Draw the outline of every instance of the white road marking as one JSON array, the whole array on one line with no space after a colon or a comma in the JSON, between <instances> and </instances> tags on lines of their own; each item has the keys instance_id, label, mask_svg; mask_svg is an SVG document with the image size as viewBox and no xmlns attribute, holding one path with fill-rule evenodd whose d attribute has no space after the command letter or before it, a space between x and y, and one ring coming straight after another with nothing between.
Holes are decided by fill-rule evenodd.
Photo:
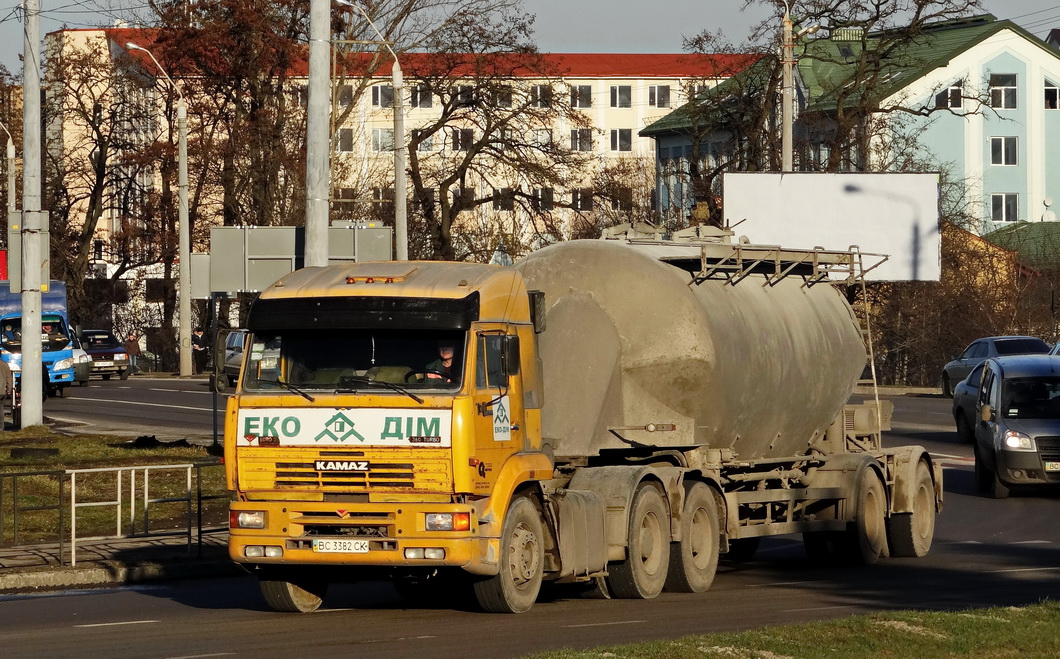
<instances>
[{"instance_id":1,"label":"white road marking","mask_svg":"<svg viewBox=\"0 0 1060 659\"><path fill-rule=\"evenodd\" d=\"M73 626L77 628L86 628L103 627L116 626L142 624L157 623L161 620L139 620L137 621L128 621L108 623L85 624L75 625Z\"/></svg>"},{"instance_id":2,"label":"white road marking","mask_svg":"<svg viewBox=\"0 0 1060 659\"><path fill-rule=\"evenodd\" d=\"M592 623L569 625L565 625L562 627L569 628L596 627L601 626L607 626L644 623L647 621L644 620L631 620L627 621L618 621L598 623Z\"/></svg>"},{"instance_id":3,"label":"white road marking","mask_svg":"<svg viewBox=\"0 0 1060 659\"><path fill-rule=\"evenodd\" d=\"M67 401L74 402L85 402L89 403L102 402L118 403L128 405L137 405L155 407L190 410L201 411L208 411L207 408L199 407L151 403L123 400L101 399L87 399L71 398Z\"/></svg>"},{"instance_id":4,"label":"white road marking","mask_svg":"<svg viewBox=\"0 0 1060 659\"><path fill-rule=\"evenodd\" d=\"M210 395L213 393L209 391L185 390L181 389L155 388L149 388L148 391L167 392L184 393L189 394L206 395Z\"/></svg>"},{"instance_id":5,"label":"white road marking","mask_svg":"<svg viewBox=\"0 0 1060 659\"><path fill-rule=\"evenodd\" d=\"M1028 544L1052 544L1052 541L1044 540L1028 540L1026 541L1018 541L1009 544L1023 545Z\"/></svg>"},{"instance_id":6,"label":"white road marking","mask_svg":"<svg viewBox=\"0 0 1060 659\"><path fill-rule=\"evenodd\" d=\"M422 636L402 637L390 638L376 639L360 640L356 642L359 644L364 644L387 643L398 641L413 640L421 640L438 638L436 636L428 635L424 635Z\"/></svg>"},{"instance_id":7,"label":"white road marking","mask_svg":"<svg viewBox=\"0 0 1060 659\"><path fill-rule=\"evenodd\" d=\"M983 573L992 574L1029 572L1046 571L1055 571L1060 570L1060 567L1032 567L1030 568L1014 568L997 570L983 571Z\"/></svg>"}]
</instances>

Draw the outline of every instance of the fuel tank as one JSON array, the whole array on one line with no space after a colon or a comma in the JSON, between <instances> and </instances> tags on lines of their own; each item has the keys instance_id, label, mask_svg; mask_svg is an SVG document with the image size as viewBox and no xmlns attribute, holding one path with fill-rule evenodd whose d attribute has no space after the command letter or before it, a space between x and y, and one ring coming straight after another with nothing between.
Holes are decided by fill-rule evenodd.
<instances>
[{"instance_id":1,"label":"fuel tank","mask_svg":"<svg viewBox=\"0 0 1060 659\"><path fill-rule=\"evenodd\" d=\"M536 336L543 370L542 439L558 457L594 456L605 450L642 446L731 448L739 459L805 454L809 442L823 434L851 395L867 360L857 320L842 293L826 281L807 285L807 278L793 274L778 278L756 273L741 278L696 278L694 272L702 271L701 250L693 245L634 243L612 240L568 241L536 251L517 264L530 289L544 292L545 330Z\"/></svg>"}]
</instances>

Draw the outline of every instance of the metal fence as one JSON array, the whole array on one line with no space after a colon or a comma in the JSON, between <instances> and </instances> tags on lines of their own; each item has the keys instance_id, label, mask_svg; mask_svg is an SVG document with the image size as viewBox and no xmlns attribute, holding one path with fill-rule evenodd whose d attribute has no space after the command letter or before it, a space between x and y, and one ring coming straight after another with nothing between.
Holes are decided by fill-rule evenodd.
<instances>
[{"instance_id":1,"label":"metal fence","mask_svg":"<svg viewBox=\"0 0 1060 659\"><path fill-rule=\"evenodd\" d=\"M211 494L203 492L203 470L221 468L221 464L212 462L64 470L0 474L0 546L44 544L58 542L61 561L66 565L64 545L69 542L69 565L76 565L78 542L125 538L185 536L189 557L197 546L201 554L202 543L204 502L228 497L225 493ZM57 534L26 540L20 524L27 513L53 511L57 518ZM113 534L78 536L79 515L82 520L89 509L108 509L113 516ZM43 504L39 495L29 496L18 485L33 477L45 477L57 480L56 497ZM160 495L157 487L152 491L152 473L183 471L183 486L175 489L171 484L165 495ZM180 523L162 528L152 524L152 512L171 504L178 504L183 513L178 516ZM113 478L113 495L108 494L101 499L83 496L89 480L109 477Z\"/></svg>"}]
</instances>

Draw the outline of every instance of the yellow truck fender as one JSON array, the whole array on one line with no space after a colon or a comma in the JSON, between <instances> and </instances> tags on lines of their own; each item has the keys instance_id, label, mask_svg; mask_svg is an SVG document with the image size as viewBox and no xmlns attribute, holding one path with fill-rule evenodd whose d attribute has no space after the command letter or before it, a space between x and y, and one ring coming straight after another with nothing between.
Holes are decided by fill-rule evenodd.
<instances>
[{"instance_id":1,"label":"yellow truck fender","mask_svg":"<svg viewBox=\"0 0 1060 659\"><path fill-rule=\"evenodd\" d=\"M491 496L476 503L480 538L500 538L506 512L515 493L525 483L552 479L553 464L546 454L538 452L513 454L504 462L494 484Z\"/></svg>"}]
</instances>

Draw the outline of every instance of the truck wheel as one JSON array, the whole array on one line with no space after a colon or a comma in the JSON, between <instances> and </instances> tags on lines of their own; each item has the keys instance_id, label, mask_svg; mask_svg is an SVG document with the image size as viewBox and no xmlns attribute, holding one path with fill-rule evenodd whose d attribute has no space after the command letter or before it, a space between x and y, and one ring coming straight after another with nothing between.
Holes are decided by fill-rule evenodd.
<instances>
[{"instance_id":1,"label":"truck wheel","mask_svg":"<svg viewBox=\"0 0 1060 659\"><path fill-rule=\"evenodd\" d=\"M540 591L543 573L544 533L541 518L534 503L527 497L517 496L508 509L500 540L500 570L498 574L484 580L475 582L473 587L476 599L483 610L492 613L522 613L528 611L536 601Z\"/></svg>"},{"instance_id":2,"label":"truck wheel","mask_svg":"<svg viewBox=\"0 0 1060 659\"><path fill-rule=\"evenodd\" d=\"M849 523L846 533L846 550L845 555L852 563L868 565L877 562L885 550L887 541L885 525L887 504L884 487L875 470L866 467L861 476L857 491L855 519Z\"/></svg>"},{"instance_id":3,"label":"truck wheel","mask_svg":"<svg viewBox=\"0 0 1060 659\"><path fill-rule=\"evenodd\" d=\"M708 590L716 573L719 556L719 527L717 506L710 488L702 483L694 483L687 492L681 522L681 541L670 544L670 565L664 588L671 592L704 592Z\"/></svg>"},{"instance_id":4,"label":"truck wheel","mask_svg":"<svg viewBox=\"0 0 1060 659\"><path fill-rule=\"evenodd\" d=\"M933 481L927 464L922 461L917 465L912 512L892 514L889 525L892 555L902 557L923 557L929 552L932 543L935 525L935 495Z\"/></svg>"},{"instance_id":5,"label":"truck wheel","mask_svg":"<svg viewBox=\"0 0 1060 659\"><path fill-rule=\"evenodd\" d=\"M627 537L627 559L609 568L608 583L614 597L628 599L652 599L661 592L666 580L670 554L670 515L665 501L659 490L651 484L644 483L639 486L634 496L629 517Z\"/></svg>"},{"instance_id":6,"label":"truck wheel","mask_svg":"<svg viewBox=\"0 0 1060 659\"><path fill-rule=\"evenodd\" d=\"M260 590L268 606L274 611L308 613L318 609L327 590L328 584L324 582L301 581L296 582L260 577L259 582Z\"/></svg>"}]
</instances>

